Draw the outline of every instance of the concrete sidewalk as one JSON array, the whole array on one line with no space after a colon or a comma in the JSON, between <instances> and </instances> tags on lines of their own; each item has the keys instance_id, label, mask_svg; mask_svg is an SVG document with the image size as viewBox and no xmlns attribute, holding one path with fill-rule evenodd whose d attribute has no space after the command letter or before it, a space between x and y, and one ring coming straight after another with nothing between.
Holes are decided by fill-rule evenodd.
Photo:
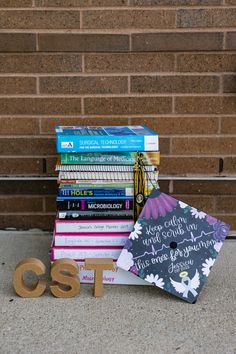
<instances>
[{"instance_id":1,"label":"concrete sidewalk","mask_svg":"<svg viewBox=\"0 0 236 354\"><path fill-rule=\"evenodd\" d=\"M217 354L236 353L236 241L230 240L226 241L204 288L196 304L192 305L175 298L151 286L144 287L138 286L105 286L105 294L103 298L97 299L92 296L92 285L81 285L81 293L75 299L56 299L47 292L42 297L35 299L23 299L16 296L12 288L11 278L16 264L22 259L29 256L41 259L49 269L48 251L50 246L51 238L49 233L33 231L27 232L0 232L0 302L1 306L0 321L0 353L5 354L72 353L89 354L128 353L148 353L152 354L161 353L184 353L188 354L197 353Z\"/></svg>"}]
</instances>

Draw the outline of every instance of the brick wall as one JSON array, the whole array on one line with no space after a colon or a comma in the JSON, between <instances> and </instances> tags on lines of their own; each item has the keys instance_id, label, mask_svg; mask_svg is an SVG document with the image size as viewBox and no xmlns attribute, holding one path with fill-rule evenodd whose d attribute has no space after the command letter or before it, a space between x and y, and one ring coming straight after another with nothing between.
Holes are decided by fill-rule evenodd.
<instances>
[{"instance_id":1,"label":"brick wall","mask_svg":"<svg viewBox=\"0 0 236 354\"><path fill-rule=\"evenodd\" d=\"M10 176L15 174L30 175L35 174L45 176L54 173L55 155L54 124L147 124L161 135L161 176L199 176L200 180L173 181L161 180L161 188L229 222L236 228L236 181L206 181L202 177L213 176L235 176L236 159L236 0L230 0L23 0L0 0L0 152L1 174ZM19 228L38 227L46 229L52 228L54 218L56 185L54 181L12 181L0 181L0 228L14 226Z\"/></svg>"}]
</instances>

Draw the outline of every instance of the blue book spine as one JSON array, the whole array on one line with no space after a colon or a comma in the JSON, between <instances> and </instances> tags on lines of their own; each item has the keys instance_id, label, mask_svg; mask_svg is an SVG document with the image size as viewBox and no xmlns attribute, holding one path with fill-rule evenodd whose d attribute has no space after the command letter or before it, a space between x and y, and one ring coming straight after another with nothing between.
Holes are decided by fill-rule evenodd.
<instances>
[{"instance_id":1,"label":"blue book spine","mask_svg":"<svg viewBox=\"0 0 236 354\"><path fill-rule=\"evenodd\" d=\"M91 189L75 188L59 188L58 191L58 196L65 197L76 197L84 199L84 198L89 197L89 198L94 197L115 197L132 197L133 195L133 188L97 188Z\"/></svg>"},{"instance_id":2,"label":"blue book spine","mask_svg":"<svg viewBox=\"0 0 236 354\"><path fill-rule=\"evenodd\" d=\"M116 136L81 136L57 134L57 152L60 153L93 152L105 152L120 151L118 152L127 151L159 151L158 140L158 135L138 135Z\"/></svg>"},{"instance_id":3,"label":"blue book spine","mask_svg":"<svg viewBox=\"0 0 236 354\"><path fill-rule=\"evenodd\" d=\"M69 200L87 200L91 201L102 200L107 200L107 197L98 196L96 197L82 197L62 196L57 196L56 200L58 201ZM109 197L109 200L118 200L116 199L123 200L127 200L132 201L133 199L133 197L120 196L116 196L114 197Z\"/></svg>"}]
</instances>

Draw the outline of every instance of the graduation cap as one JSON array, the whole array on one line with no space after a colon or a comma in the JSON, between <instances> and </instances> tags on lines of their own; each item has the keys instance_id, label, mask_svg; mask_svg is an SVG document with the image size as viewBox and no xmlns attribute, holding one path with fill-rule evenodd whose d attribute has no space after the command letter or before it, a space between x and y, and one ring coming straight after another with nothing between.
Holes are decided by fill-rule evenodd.
<instances>
[{"instance_id":1,"label":"graduation cap","mask_svg":"<svg viewBox=\"0 0 236 354\"><path fill-rule=\"evenodd\" d=\"M118 267L130 272L152 284L190 303L195 302L209 274L217 256L229 231L229 225L189 205L178 200L171 196L154 189L147 200L145 205L121 253L117 262Z\"/></svg>"}]
</instances>

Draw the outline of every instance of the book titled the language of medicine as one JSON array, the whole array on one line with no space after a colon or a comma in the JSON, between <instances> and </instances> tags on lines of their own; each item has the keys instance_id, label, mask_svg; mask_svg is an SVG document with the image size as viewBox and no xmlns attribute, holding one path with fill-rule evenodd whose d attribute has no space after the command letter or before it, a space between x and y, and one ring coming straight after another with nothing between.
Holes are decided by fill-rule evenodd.
<instances>
[{"instance_id":1,"label":"book titled the language of medicine","mask_svg":"<svg viewBox=\"0 0 236 354\"><path fill-rule=\"evenodd\" d=\"M134 222L133 220L126 219L96 220L58 220L58 218L55 222L55 232L58 233L109 233L118 232L129 233L133 230Z\"/></svg>"},{"instance_id":2,"label":"book titled the language of medicine","mask_svg":"<svg viewBox=\"0 0 236 354\"><path fill-rule=\"evenodd\" d=\"M99 152L65 153L60 155L59 161L56 165L78 165L76 164L83 165L87 164L90 165L98 165L96 164L103 165L131 165L133 166L139 156L144 166L150 165L154 165L156 166L160 164L160 151L136 152L132 152L128 151L126 152Z\"/></svg>"},{"instance_id":3,"label":"book titled the language of medicine","mask_svg":"<svg viewBox=\"0 0 236 354\"><path fill-rule=\"evenodd\" d=\"M147 127L145 126L56 126L55 128L56 132L57 150L60 153L93 152L100 152L125 151L129 152L138 151L159 151L159 146L158 135Z\"/></svg>"}]
</instances>

